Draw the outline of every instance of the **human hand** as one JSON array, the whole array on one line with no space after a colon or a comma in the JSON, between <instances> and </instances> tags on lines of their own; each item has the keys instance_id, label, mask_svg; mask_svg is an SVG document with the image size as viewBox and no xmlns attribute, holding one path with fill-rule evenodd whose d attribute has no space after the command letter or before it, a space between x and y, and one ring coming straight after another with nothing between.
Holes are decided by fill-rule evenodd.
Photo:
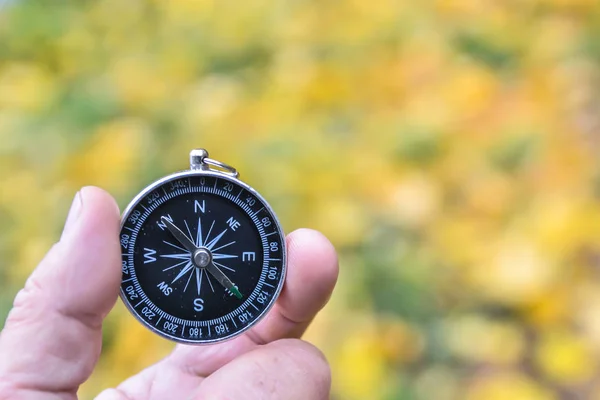
<instances>
[{"instance_id":1,"label":"human hand","mask_svg":"<svg viewBox=\"0 0 600 400\"><path fill-rule=\"evenodd\" d=\"M76 399L79 386L90 376L100 355L102 338L101 323L117 300L121 280L120 253L118 238L120 219L117 205L108 194L97 188L86 187L76 196L61 238L46 255L17 296L0 337L0 400L11 399ZM327 362L315 347L298 339L316 314L326 303L334 287L338 272L337 257L331 244L320 233L310 230L298 230L287 237L289 253L288 272L284 288L276 304L265 318L253 329L231 341L204 347L177 346L168 357L125 381L118 388L105 390L96 400L181 399L236 399L320 400L329 398L330 374Z\"/></svg>"}]
</instances>

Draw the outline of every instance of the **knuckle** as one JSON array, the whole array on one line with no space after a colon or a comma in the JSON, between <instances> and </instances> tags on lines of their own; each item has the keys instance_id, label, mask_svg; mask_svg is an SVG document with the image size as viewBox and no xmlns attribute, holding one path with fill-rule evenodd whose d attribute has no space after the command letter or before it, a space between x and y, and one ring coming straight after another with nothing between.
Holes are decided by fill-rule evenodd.
<instances>
[{"instance_id":1,"label":"knuckle","mask_svg":"<svg viewBox=\"0 0 600 400\"><path fill-rule=\"evenodd\" d=\"M40 281L33 275L28 278L28 279L24 288L18 292L13 302L13 306L6 320L6 325L9 326L21 325L32 318L39 303L36 299L42 297L44 291Z\"/></svg>"}]
</instances>

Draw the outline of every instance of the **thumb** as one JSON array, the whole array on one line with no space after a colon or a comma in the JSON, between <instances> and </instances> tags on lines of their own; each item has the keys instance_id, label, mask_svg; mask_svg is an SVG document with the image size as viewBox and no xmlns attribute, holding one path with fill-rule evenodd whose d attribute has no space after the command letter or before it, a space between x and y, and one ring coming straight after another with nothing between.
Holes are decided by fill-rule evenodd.
<instances>
[{"instance_id":1,"label":"thumb","mask_svg":"<svg viewBox=\"0 0 600 400\"><path fill-rule=\"evenodd\" d=\"M120 251L118 237L120 219L117 205L110 195L97 188L85 187L76 195L61 239L49 252L27 281L25 287L18 294L0 337L0 399L14 398L29 399L75 399L78 386L89 377L100 353L102 339L101 328L102 321L117 299L120 281Z\"/></svg>"}]
</instances>

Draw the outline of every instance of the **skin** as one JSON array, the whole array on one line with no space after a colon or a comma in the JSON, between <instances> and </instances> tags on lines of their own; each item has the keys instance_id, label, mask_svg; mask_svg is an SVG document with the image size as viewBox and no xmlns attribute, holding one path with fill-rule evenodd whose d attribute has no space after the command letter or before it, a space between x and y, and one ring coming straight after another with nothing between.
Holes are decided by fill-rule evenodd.
<instances>
[{"instance_id":1,"label":"skin","mask_svg":"<svg viewBox=\"0 0 600 400\"><path fill-rule=\"evenodd\" d=\"M47 400L76 399L79 386L91 375L101 352L102 322L117 300L121 277L119 241L120 216L118 206L110 195L98 188L85 187L76 196L60 241L54 245L26 282L25 286L18 294L0 337L0 399ZM284 288L276 304L270 312L255 328L233 340L216 345L203 347L177 346L169 356L127 380L117 387L103 391L96 400L179 399L225 400L258 399L263 400L328 399L331 379L328 363L317 348L299 339L313 318L326 303L332 292L338 275L338 263L334 248L323 235L315 231L303 229L290 234L287 239L289 253L288 272Z\"/></svg>"}]
</instances>

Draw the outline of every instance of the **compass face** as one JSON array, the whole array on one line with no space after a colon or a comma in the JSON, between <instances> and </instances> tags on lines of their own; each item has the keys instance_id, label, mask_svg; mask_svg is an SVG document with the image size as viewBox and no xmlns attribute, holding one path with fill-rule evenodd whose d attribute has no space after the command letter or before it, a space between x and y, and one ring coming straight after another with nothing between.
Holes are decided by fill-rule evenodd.
<instances>
[{"instance_id":1,"label":"compass face","mask_svg":"<svg viewBox=\"0 0 600 400\"><path fill-rule=\"evenodd\" d=\"M122 272L121 297L131 312L147 327L165 337L179 342L196 344L211 343L231 338L253 326L272 306L282 287L285 275L285 243L281 228L269 205L252 189L240 181L215 172L203 171L188 171L164 178L143 191L131 204L124 215L120 235L122 254Z\"/></svg>"}]
</instances>

